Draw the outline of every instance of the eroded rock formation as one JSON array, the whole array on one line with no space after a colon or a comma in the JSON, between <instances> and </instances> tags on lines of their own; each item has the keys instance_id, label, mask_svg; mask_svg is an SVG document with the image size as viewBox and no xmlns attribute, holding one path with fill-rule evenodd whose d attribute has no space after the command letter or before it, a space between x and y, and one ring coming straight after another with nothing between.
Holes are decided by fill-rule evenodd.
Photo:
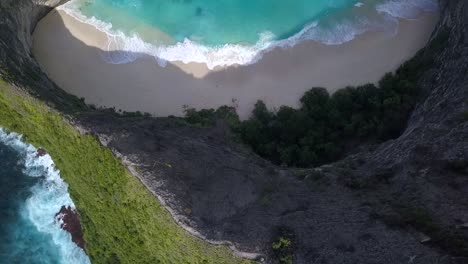
<instances>
[{"instance_id":1,"label":"eroded rock formation","mask_svg":"<svg viewBox=\"0 0 468 264\"><path fill-rule=\"evenodd\" d=\"M55 215L56 221L59 221L61 228L71 234L72 240L77 246L85 250L85 243L81 226L79 216L75 209L73 209L69 206L62 206L59 212Z\"/></svg>"},{"instance_id":2,"label":"eroded rock formation","mask_svg":"<svg viewBox=\"0 0 468 264\"><path fill-rule=\"evenodd\" d=\"M419 82L425 94L411 116L407 129L400 137L318 169L300 170L279 168L260 158L244 147L229 140L229 130L221 123L213 128L195 128L180 124L172 119L121 117L109 112L89 110L87 114L74 115L74 119L81 126L105 140L105 144L140 170L139 176L148 188L162 197L178 220L210 240L231 240L239 249L251 252L260 252L272 256L272 244L279 229L288 228L294 235L294 259L296 263L378 263L382 264L407 263L468 263L468 234L466 229L459 227L468 221L468 92L468 2L464 0L441 0L441 19L432 39L443 38L440 48ZM30 52L31 32L39 18L60 1L30 1L2 0L0 6L0 75L64 112L70 113L77 109L87 109L80 101L59 89L41 71ZM270 257L266 262L275 262Z\"/></svg>"}]
</instances>

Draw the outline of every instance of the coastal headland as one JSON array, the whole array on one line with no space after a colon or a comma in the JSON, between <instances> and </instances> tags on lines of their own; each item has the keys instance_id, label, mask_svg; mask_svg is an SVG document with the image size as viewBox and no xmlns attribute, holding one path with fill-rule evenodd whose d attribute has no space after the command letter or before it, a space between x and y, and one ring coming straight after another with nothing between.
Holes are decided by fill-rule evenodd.
<instances>
[{"instance_id":1,"label":"coastal headland","mask_svg":"<svg viewBox=\"0 0 468 264\"><path fill-rule=\"evenodd\" d=\"M152 194L157 193L181 221L211 240L230 241L244 251L266 253L266 263L275 262L273 247L283 240L294 246L284 251L298 263L388 263L441 264L466 263L468 258L466 228L468 221L466 199L468 163L468 104L468 72L467 2L462 0L440 0L440 17L430 42L438 49L426 62L418 79L418 86L423 92L401 135L397 138L362 149L337 162L310 169L283 168L263 159L244 146L231 141L229 129L222 122L213 127L194 127L173 118L157 118L139 115L119 115L111 111L88 107L79 99L63 90L72 91L57 81L58 86L47 77L32 54L32 32L39 20L62 1L56 0L39 0L27 1L5 0L0 2L0 75L5 81L0 92L0 126L24 135L27 141L46 150L54 158L80 214L87 251L93 263L148 263L239 263L226 248L210 246L182 231ZM103 99L116 94L131 100L142 92L126 89L124 94L104 87L100 95ZM81 72L89 69L75 65L66 76L87 79ZM142 174L138 179L122 166L125 161ZM207 79L205 72L187 74L192 79ZM94 52L86 56L102 56L101 48L88 46ZM113 70L107 76L103 70L101 78L115 78L119 72ZM99 94L90 92L97 101L87 101L101 106ZM168 66L159 71L180 70L180 66ZM257 65L232 68L236 71L261 66ZM149 67L155 67L154 58L147 58ZM96 84L79 89L101 89ZM75 62L61 60L61 66ZM100 145L96 138L103 139L106 146ZM294 52L290 49L276 51L280 53ZM65 32L71 38L70 31L64 27ZM52 53L67 51L51 49ZM116 154L126 159L117 160ZM441 36L442 42L433 42ZM144 58L132 64L145 62ZM133 64L112 66L128 67ZM150 89L158 83L152 81ZM170 93L162 99L172 98ZM289 231L280 233L281 227Z\"/></svg>"}]
</instances>

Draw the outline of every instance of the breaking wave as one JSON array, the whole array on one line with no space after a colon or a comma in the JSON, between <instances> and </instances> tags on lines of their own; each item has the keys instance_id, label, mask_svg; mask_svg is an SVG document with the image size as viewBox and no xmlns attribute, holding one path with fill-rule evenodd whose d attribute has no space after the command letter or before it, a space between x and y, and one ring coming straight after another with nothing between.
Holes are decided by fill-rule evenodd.
<instances>
[{"instance_id":1,"label":"breaking wave","mask_svg":"<svg viewBox=\"0 0 468 264\"><path fill-rule=\"evenodd\" d=\"M94 17L87 17L79 11L79 0L75 0L58 7L80 21L86 23L107 34L109 38L108 51L103 54L104 60L109 63L118 64L133 62L144 54L154 56L160 66L165 66L167 62L178 61L185 63L205 63L209 69L234 65L246 65L254 63L261 59L264 53L278 47L287 48L292 47L305 40L313 40L328 45L338 45L352 40L357 36L369 31L383 31L393 35L397 32L399 18L410 19L415 18L423 12L435 12L438 8L437 0L388 0L376 4L375 1L367 1L357 2L347 15L333 16L326 16L319 20L305 26L301 31L286 39L278 39L272 32L264 32L260 34L257 42L253 45L228 44L217 46L207 46L186 38L182 41L172 45L146 43L137 33L125 34L111 24L100 20ZM366 8L379 15L377 19L373 16L367 16L358 12L361 8Z\"/></svg>"},{"instance_id":2,"label":"breaking wave","mask_svg":"<svg viewBox=\"0 0 468 264\"><path fill-rule=\"evenodd\" d=\"M68 185L61 179L59 171L55 169L54 162L48 154L41 156L38 155L38 150L31 145L23 142L21 135L14 133L8 133L4 130L0 128L0 143L12 149L19 154L19 162L23 169L23 174L27 176L36 178L37 182L30 189L31 194L26 201L20 201L23 203L20 207L19 216L23 219L17 219L16 222L25 222L26 224L18 226L20 230L14 231L23 233L32 232L37 232L44 234L52 240L48 245L52 245L56 247L57 256L46 255L47 259L56 258L54 262L66 264L89 264L90 261L84 250L78 247L71 239L71 235L60 227L61 222L57 221L55 216L60 210L62 206L68 206L76 208L68 193ZM24 256L37 262L47 261L44 256L40 255L42 250L29 249L38 255ZM18 252L27 251L28 249L21 249L17 247L30 245L34 242L29 241L28 243L17 243L13 245ZM33 235L24 234L26 239L33 239ZM29 225L38 230L27 230ZM40 248L46 245L41 244L37 245L33 244L36 247Z\"/></svg>"}]
</instances>

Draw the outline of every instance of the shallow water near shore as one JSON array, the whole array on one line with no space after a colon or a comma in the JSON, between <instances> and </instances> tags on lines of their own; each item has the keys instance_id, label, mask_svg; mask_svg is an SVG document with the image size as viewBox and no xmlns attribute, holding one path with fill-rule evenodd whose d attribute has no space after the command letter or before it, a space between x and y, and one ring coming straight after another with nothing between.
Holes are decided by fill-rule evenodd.
<instances>
[{"instance_id":1,"label":"shallow water near shore","mask_svg":"<svg viewBox=\"0 0 468 264\"><path fill-rule=\"evenodd\" d=\"M54 167L53 161L49 155L38 156L36 148L23 142L20 135L13 133L8 133L0 128L0 250L0 263L9 263L48 264L52 263L75 264L86 264L91 263L83 250L75 245L71 240L71 235L60 228L60 222L55 219L55 214L59 212L62 205L75 207L67 191L67 184L61 180L59 173Z\"/></svg>"},{"instance_id":2,"label":"shallow water near shore","mask_svg":"<svg viewBox=\"0 0 468 264\"><path fill-rule=\"evenodd\" d=\"M331 46L347 42L368 31L383 31L394 35L398 27L398 18L415 18L422 12L437 11L437 0L319 0L315 1L299 0L290 1L274 0L261 0L253 1L231 0L220 1L208 0L184 0L176 1L154 0L74 0L60 7L75 18L94 26L109 35L110 42L108 47L115 50L126 51L117 56L108 57L106 62L118 64L131 62L138 58L133 53L142 53L154 56L162 66L173 61L204 63L211 69L222 66L254 64L268 51L276 47L292 47L305 40L314 40Z\"/></svg>"},{"instance_id":3,"label":"shallow water near shore","mask_svg":"<svg viewBox=\"0 0 468 264\"><path fill-rule=\"evenodd\" d=\"M106 51L108 38L106 34L89 24L81 22L63 10L57 10L52 12L41 21L36 28L33 39L33 53L44 71L62 88L79 97L84 97L87 103L129 111L147 112L156 116L183 115L183 105L198 108L216 108L222 105L232 105L234 98L237 111L242 118L248 118L257 99L261 99L270 107L278 107L282 105L297 106L300 97L311 87L326 87L331 93L348 85L359 85L371 82L377 82L386 72L393 71L406 60L410 58L427 43L438 19L438 13L426 13L413 20L399 19L397 35L389 36L382 32L368 32L349 42L339 45L327 45L312 41L303 42L291 48L286 49L278 48L264 54L263 58L254 64L211 71L203 64L193 64L169 63L164 69L156 63L153 56L140 53L127 53L131 56L140 58L132 63L120 64L108 63L105 59L117 53Z\"/></svg>"}]
</instances>

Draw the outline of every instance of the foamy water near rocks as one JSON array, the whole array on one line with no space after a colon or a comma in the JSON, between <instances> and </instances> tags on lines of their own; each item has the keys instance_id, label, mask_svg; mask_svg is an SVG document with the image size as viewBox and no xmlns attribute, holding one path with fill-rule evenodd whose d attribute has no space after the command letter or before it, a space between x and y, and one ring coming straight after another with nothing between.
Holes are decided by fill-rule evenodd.
<instances>
[{"instance_id":1,"label":"foamy water near rocks","mask_svg":"<svg viewBox=\"0 0 468 264\"><path fill-rule=\"evenodd\" d=\"M466 161L468 157L468 125L463 117L468 110L466 103L468 99L468 33L466 29L468 6L465 0L441 0L441 21L433 35L447 35L448 39L436 60L427 70L420 83L427 93L413 113L405 133L399 138L385 143L372 150L361 152L339 163L321 168L329 178L331 186L314 184L309 188L294 177L295 171L276 167L248 152L228 144L221 129L206 130L182 127L166 119L122 120L101 112L79 118L83 126L92 132L111 136L125 133L126 137L114 137L108 147L119 147L123 154L134 157L140 162L151 156L177 166L173 172L168 168L153 170L149 167L142 167L149 182L167 181L166 185L154 186L155 191L165 192L168 205L187 217L187 222L211 238L228 239L246 248L258 248L267 251L271 248L270 239L275 226L285 223L298 233L295 256L298 264L324 260L330 263L358 262L363 264L363 259L384 264L405 263L425 264L444 263L466 263L466 257L458 256L436 246L420 245L420 234L413 229L391 229L371 215L396 213L390 202L394 201L410 206L424 207L446 235L467 221L466 192ZM8 69L8 79L39 97L50 101L63 112L72 107L76 101L57 87L43 74L30 54L30 32L39 18L48 9L40 6L46 1L21 2L16 0L0 1L0 7L10 7L1 11L0 35L4 41L0 41L0 69ZM387 183L374 185L369 190L351 190L342 183L351 179L372 182L378 174L389 170L392 176ZM255 201L265 193L265 186L280 186L272 198L272 207L265 207ZM349 249L348 244L354 245L354 252L339 249Z\"/></svg>"},{"instance_id":2,"label":"foamy water near rocks","mask_svg":"<svg viewBox=\"0 0 468 264\"><path fill-rule=\"evenodd\" d=\"M6 132L4 129L0 128L0 142L18 152L20 160L24 167L23 172L25 175L39 179L35 185L31 187L31 194L26 201L18 201L25 204L21 208L20 215L30 221L35 228L40 232L48 235L55 246L58 248L59 254L56 261L63 264L89 264L90 262L84 250L84 244L81 236L81 241L77 236L75 231L64 228L64 224L73 224L75 229L82 230L78 222L69 219L69 213L62 217L56 218L58 212L64 214L68 210L61 210L62 206L72 212L75 210L75 206L68 193L68 185L61 179L58 169L57 171L51 157L42 149L37 149L31 145L24 142L20 134Z\"/></svg>"}]
</instances>

